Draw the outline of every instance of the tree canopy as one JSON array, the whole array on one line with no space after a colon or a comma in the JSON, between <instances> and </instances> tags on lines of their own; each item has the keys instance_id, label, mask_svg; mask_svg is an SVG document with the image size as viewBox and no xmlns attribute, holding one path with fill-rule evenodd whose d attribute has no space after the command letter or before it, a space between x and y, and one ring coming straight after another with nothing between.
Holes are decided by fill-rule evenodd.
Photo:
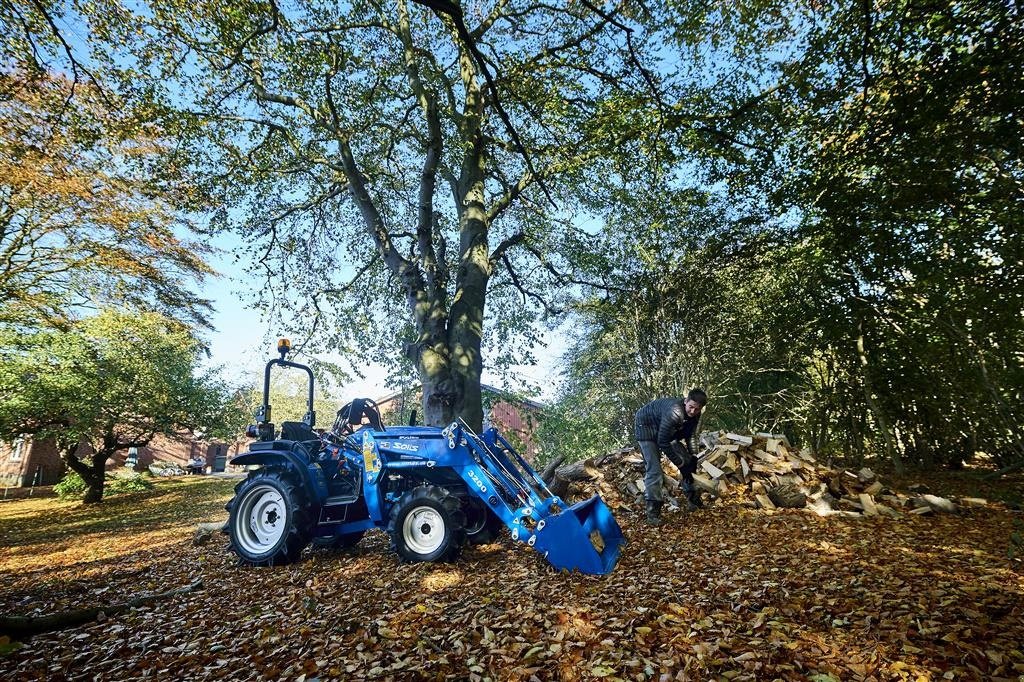
<instances>
[{"instance_id":1,"label":"tree canopy","mask_svg":"<svg viewBox=\"0 0 1024 682\"><path fill-rule=\"evenodd\" d=\"M65 462L84 479L90 488L85 502L99 502L102 497L105 462L119 450L147 445L156 434L173 435L183 428L209 430L222 411L228 391L211 377L198 373L202 347L186 325L153 312L119 312L104 309L100 314L73 321L64 332L45 328L22 336L5 329L0 334L0 435L7 440L26 434L54 440Z\"/></svg>"}]
</instances>

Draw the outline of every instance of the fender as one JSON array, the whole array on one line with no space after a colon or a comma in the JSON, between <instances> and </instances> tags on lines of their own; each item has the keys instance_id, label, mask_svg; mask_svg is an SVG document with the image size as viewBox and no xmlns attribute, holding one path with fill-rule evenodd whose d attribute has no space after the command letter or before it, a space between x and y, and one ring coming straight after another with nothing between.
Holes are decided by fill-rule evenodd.
<instances>
[{"instance_id":1,"label":"fender","mask_svg":"<svg viewBox=\"0 0 1024 682\"><path fill-rule=\"evenodd\" d=\"M315 464L307 464L306 458L299 454L288 450L275 450L269 451L248 452L234 457L229 463L230 465L245 466L254 465L271 466L276 465L297 472L310 499L318 504L322 502L327 496L327 489L326 482L321 468Z\"/></svg>"}]
</instances>

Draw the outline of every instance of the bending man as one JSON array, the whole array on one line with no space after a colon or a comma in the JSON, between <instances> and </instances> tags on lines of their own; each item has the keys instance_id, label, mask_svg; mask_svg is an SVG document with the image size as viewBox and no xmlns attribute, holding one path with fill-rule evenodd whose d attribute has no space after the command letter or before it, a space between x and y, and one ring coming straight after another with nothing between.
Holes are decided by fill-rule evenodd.
<instances>
[{"instance_id":1,"label":"bending man","mask_svg":"<svg viewBox=\"0 0 1024 682\"><path fill-rule=\"evenodd\" d=\"M663 502L663 473L660 458L662 453L679 468L682 478L681 485L690 511L702 506L694 487L693 476L697 466L695 441L701 412L707 401L707 394L699 389L692 389L685 400L670 397L653 400L639 410L635 418L635 433L645 464L645 488L647 520L650 525L661 526L661 509Z\"/></svg>"}]
</instances>

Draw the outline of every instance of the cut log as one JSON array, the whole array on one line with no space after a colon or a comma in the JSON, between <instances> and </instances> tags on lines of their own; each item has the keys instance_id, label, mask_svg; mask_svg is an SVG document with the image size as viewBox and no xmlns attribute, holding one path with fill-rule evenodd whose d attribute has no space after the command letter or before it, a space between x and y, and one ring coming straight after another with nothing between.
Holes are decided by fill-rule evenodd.
<instances>
[{"instance_id":1,"label":"cut log","mask_svg":"<svg viewBox=\"0 0 1024 682\"><path fill-rule=\"evenodd\" d=\"M204 523L198 524L197 529L193 535L193 545L201 545L210 541L215 533L225 530L227 522L223 521L224 522Z\"/></svg>"},{"instance_id":2,"label":"cut log","mask_svg":"<svg viewBox=\"0 0 1024 682\"><path fill-rule=\"evenodd\" d=\"M602 477L601 471L593 466L592 460L589 459L556 468L553 478L547 485L554 496L563 497L567 495L570 484L576 482L589 482L597 480Z\"/></svg>"},{"instance_id":3,"label":"cut log","mask_svg":"<svg viewBox=\"0 0 1024 682\"><path fill-rule=\"evenodd\" d=\"M912 501L913 506L918 508L922 506L927 505L935 511L947 513L956 513L958 510L957 506L949 499L930 494L926 494Z\"/></svg>"},{"instance_id":4,"label":"cut log","mask_svg":"<svg viewBox=\"0 0 1024 682\"><path fill-rule=\"evenodd\" d=\"M795 485L791 484L783 484L768 491L768 497L775 506L786 508L801 508L805 506L807 502L807 495Z\"/></svg>"},{"instance_id":5,"label":"cut log","mask_svg":"<svg viewBox=\"0 0 1024 682\"><path fill-rule=\"evenodd\" d=\"M876 480L876 475L870 468L864 467L857 472L857 476L860 482L867 484L872 482Z\"/></svg>"},{"instance_id":6,"label":"cut log","mask_svg":"<svg viewBox=\"0 0 1024 682\"><path fill-rule=\"evenodd\" d=\"M866 494L873 496L877 495L885 488L879 481L875 481L865 488L863 492Z\"/></svg>"},{"instance_id":7,"label":"cut log","mask_svg":"<svg viewBox=\"0 0 1024 682\"><path fill-rule=\"evenodd\" d=\"M750 467L745 458L740 458L741 470L744 483L748 477L750 473Z\"/></svg>"},{"instance_id":8,"label":"cut log","mask_svg":"<svg viewBox=\"0 0 1024 682\"><path fill-rule=\"evenodd\" d=\"M864 511L865 515L870 516L877 516L879 512L871 495L861 493L859 495L859 499Z\"/></svg>"},{"instance_id":9,"label":"cut log","mask_svg":"<svg viewBox=\"0 0 1024 682\"><path fill-rule=\"evenodd\" d=\"M756 495L755 499L761 508L768 510L774 510L777 509L769 497L765 495Z\"/></svg>"},{"instance_id":10,"label":"cut log","mask_svg":"<svg viewBox=\"0 0 1024 682\"><path fill-rule=\"evenodd\" d=\"M541 475L542 480L547 484L551 483L557 469L564 461L567 457L569 453L564 453L551 461L547 464Z\"/></svg>"},{"instance_id":11,"label":"cut log","mask_svg":"<svg viewBox=\"0 0 1024 682\"><path fill-rule=\"evenodd\" d=\"M709 462L702 462L700 466L714 479L718 479L724 477L724 471L723 471L714 465Z\"/></svg>"},{"instance_id":12,"label":"cut log","mask_svg":"<svg viewBox=\"0 0 1024 682\"><path fill-rule=\"evenodd\" d=\"M985 499L981 498L966 497L960 499L960 505L968 507L983 507L988 505L987 501Z\"/></svg>"},{"instance_id":13,"label":"cut log","mask_svg":"<svg viewBox=\"0 0 1024 682\"><path fill-rule=\"evenodd\" d=\"M160 600L202 589L203 585L202 580L197 580L188 586L167 592L143 595L125 602L108 605L72 610L39 616L0 616L0 633L16 639L26 638L36 634L72 627L95 620L101 613L107 616L138 607Z\"/></svg>"},{"instance_id":14,"label":"cut log","mask_svg":"<svg viewBox=\"0 0 1024 682\"><path fill-rule=\"evenodd\" d=\"M695 486L706 492L718 496L718 487L716 483L704 475L695 473L693 476Z\"/></svg>"}]
</instances>

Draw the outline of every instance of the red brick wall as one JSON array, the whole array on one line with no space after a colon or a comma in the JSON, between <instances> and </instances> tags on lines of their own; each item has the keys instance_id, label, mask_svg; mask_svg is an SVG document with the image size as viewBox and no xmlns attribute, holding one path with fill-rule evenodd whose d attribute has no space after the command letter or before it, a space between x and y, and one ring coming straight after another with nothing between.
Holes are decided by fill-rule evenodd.
<instances>
[{"instance_id":1,"label":"red brick wall","mask_svg":"<svg viewBox=\"0 0 1024 682\"><path fill-rule=\"evenodd\" d=\"M503 400L498 400L491 405L489 417L491 426L495 427L509 442L516 446L523 458L532 463L537 452L537 448L533 435L537 426L537 420L536 411L528 407L520 407Z\"/></svg>"},{"instance_id":2,"label":"red brick wall","mask_svg":"<svg viewBox=\"0 0 1024 682\"><path fill-rule=\"evenodd\" d=\"M38 441L27 439L21 449L21 461L13 460L13 443L0 443L0 484L13 486L52 485L60 481L67 469L52 438ZM87 447L80 447L78 455L89 452Z\"/></svg>"},{"instance_id":3,"label":"red brick wall","mask_svg":"<svg viewBox=\"0 0 1024 682\"><path fill-rule=\"evenodd\" d=\"M52 439L45 439L40 441L27 440L21 451L21 460L12 460L13 450L11 443L0 442L0 485L15 487L38 485L54 485L62 479L67 469ZM222 448L222 454L230 458L244 448L243 442L229 443L198 441L193 439L189 433L185 432L173 439L162 436L155 437L150 445L139 450L138 469L144 469L157 460L172 462L184 467L195 452L209 465L213 467L218 445ZM119 450L106 464L107 471L122 467L128 454L128 450ZM82 456L90 451L88 446L81 446L77 455Z\"/></svg>"}]
</instances>

